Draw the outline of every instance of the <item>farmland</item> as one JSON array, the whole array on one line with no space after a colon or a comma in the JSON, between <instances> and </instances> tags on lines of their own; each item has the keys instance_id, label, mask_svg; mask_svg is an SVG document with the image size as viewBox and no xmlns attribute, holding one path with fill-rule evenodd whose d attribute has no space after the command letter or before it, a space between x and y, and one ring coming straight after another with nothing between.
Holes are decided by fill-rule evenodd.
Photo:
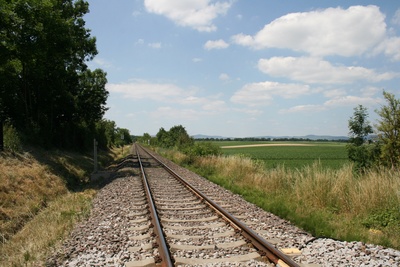
<instances>
[{"instance_id":1,"label":"farmland","mask_svg":"<svg viewBox=\"0 0 400 267\"><path fill-rule=\"evenodd\" d=\"M267 168L275 168L282 165L290 169L296 169L315 163L316 161L320 162L323 167L335 169L341 168L348 160L345 143L333 142L250 142L218 141L213 143L220 146L224 155L243 155L252 159L262 161Z\"/></svg>"}]
</instances>

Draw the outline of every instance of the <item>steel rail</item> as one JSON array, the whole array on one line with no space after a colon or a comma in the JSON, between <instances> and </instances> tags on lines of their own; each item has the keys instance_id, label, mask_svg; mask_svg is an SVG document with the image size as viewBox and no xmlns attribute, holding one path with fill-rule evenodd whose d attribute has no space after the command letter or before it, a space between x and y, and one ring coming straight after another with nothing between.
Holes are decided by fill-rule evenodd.
<instances>
[{"instance_id":1,"label":"steel rail","mask_svg":"<svg viewBox=\"0 0 400 267\"><path fill-rule=\"evenodd\" d=\"M146 195L149 205L152 224L153 224L157 242L159 246L159 251L162 262L161 261L161 266L166 267L173 267L174 265L172 262L172 257L163 233L158 214L155 206L150 188L148 182L139 153L136 148L136 151L142 175L142 179L145 189Z\"/></svg>"},{"instance_id":2,"label":"steel rail","mask_svg":"<svg viewBox=\"0 0 400 267\"><path fill-rule=\"evenodd\" d=\"M296 267L300 267L300 265L295 262L288 256L276 248L271 244L259 235L238 219L205 195L170 168L163 163L147 150L140 146L143 150L147 153L160 164L171 174L206 201L212 207L234 224L238 228L241 230L241 234L246 238L250 240L252 244L270 260L281 267L285 266Z\"/></svg>"}]
</instances>

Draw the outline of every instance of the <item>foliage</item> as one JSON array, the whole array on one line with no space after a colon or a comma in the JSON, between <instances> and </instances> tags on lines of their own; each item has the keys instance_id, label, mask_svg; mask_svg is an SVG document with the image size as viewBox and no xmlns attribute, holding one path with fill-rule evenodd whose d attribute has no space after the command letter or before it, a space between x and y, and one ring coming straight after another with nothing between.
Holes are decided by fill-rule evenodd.
<instances>
[{"instance_id":1,"label":"foliage","mask_svg":"<svg viewBox=\"0 0 400 267\"><path fill-rule=\"evenodd\" d=\"M367 142L367 138L369 134L373 133L372 127L369 123L368 118L368 113L366 108L360 105L354 109L354 115L350 118L348 123L350 139L349 140L349 144L346 146L348 154L349 159L355 163L355 169L359 171L364 171L369 168L375 165L379 156L380 149L378 145Z\"/></svg>"},{"instance_id":2,"label":"foliage","mask_svg":"<svg viewBox=\"0 0 400 267\"><path fill-rule=\"evenodd\" d=\"M376 111L379 116L380 114L380 120L376 127L379 132L378 137L382 144L382 152L381 156L384 164L393 168L397 168L400 167L400 99L396 99L394 95L384 91L383 94L387 104L386 106L382 106L379 110Z\"/></svg>"},{"instance_id":3,"label":"foliage","mask_svg":"<svg viewBox=\"0 0 400 267\"><path fill-rule=\"evenodd\" d=\"M7 151L14 152L12 153L20 152L22 148L21 141L19 135L17 131L13 126L9 124L5 124L4 127L4 149Z\"/></svg>"},{"instance_id":4,"label":"foliage","mask_svg":"<svg viewBox=\"0 0 400 267\"><path fill-rule=\"evenodd\" d=\"M0 121L10 121L21 134L30 142L46 146L83 147L92 142L95 132L95 125L102 117L106 109L104 104L109 93L105 90L106 74L100 70L91 71L87 69L86 61L91 60L97 54L96 39L90 35L90 30L85 28L84 15L89 11L87 2L82 0L0 0L0 81Z\"/></svg>"},{"instance_id":5,"label":"foliage","mask_svg":"<svg viewBox=\"0 0 400 267\"><path fill-rule=\"evenodd\" d=\"M194 140L190 137L186 131L186 129L181 125L177 125L179 126L175 126L171 127L169 131L167 131L163 128L161 128L154 139L155 143L159 146L165 148L172 148L174 147L180 150L187 148L194 144ZM143 136L143 140L150 140L152 139L150 135L146 134Z\"/></svg>"},{"instance_id":6,"label":"foliage","mask_svg":"<svg viewBox=\"0 0 400 267\"><path fill-rule=\"evenodd\" d=\"M366 108L361 105L357 106L359 107L354 108L354 113L353 117L351 117L348 123L349 128L350 132L350 143L351 143L357 146L361 146L365 142L368 135L374 132L371 125L369 125L367 108Z\"/></svg>"},{"instance_id":7,"label":"foliage","mask_svg":"<svg viewBox=\"0 0 400 267\"><path fill-rule=\"evenodd\" d=\"M216 156L221 155L222 153L221 149L216 145L210 142L206 142L202 141L204 142L197 142L192 146L187 149L187 154L197 156L211 156L209 155Z\"/></svg>"}]
</instances>

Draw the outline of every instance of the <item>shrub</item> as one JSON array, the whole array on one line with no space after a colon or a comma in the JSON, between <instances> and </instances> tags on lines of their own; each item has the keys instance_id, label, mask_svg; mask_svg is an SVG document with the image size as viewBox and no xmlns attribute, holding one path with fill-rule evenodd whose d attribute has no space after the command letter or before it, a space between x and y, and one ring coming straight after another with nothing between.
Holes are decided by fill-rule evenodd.
<instances>
[{"instance_id":1,"label":"shrub","mask_svg":"<svg viewBox=\"0 0 400 267\"><path fill-rule=\"evenodd\" d=\"M4 149L14 153L19 152L20 152L22 148L21 141L19 135L17 131L11 124L7 123L4 126Z\"/></svg>"}]
</instances>

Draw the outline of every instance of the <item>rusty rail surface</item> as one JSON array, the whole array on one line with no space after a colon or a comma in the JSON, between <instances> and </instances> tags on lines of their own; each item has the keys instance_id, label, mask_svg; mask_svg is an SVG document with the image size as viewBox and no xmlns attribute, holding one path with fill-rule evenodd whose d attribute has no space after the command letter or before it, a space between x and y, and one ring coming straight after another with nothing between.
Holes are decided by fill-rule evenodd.
<instances>
[{"instance_id":1,"label":"rusty rail surface","mask_svg":"<svg viewBox=\"0 0 400 267\"><path fill-rule=\"evenodd\" d=\"M300 267L300 265L292 260L292 259L279 250L255 232L242 222L232 215L226 210L220 206L197 189L188 182L174 171L159 160L152 154L146 149L138 145L138 146L148 154L155 160L173 176L186 186L192 191L196 193L200 198L204 199L206 203L233 224L234 227L240 230L241 234L245 237L250 240L253 245L258 249L261 254L266 256L269 260L276 264L280 266Z\"/></svg>"}]
</instances>

